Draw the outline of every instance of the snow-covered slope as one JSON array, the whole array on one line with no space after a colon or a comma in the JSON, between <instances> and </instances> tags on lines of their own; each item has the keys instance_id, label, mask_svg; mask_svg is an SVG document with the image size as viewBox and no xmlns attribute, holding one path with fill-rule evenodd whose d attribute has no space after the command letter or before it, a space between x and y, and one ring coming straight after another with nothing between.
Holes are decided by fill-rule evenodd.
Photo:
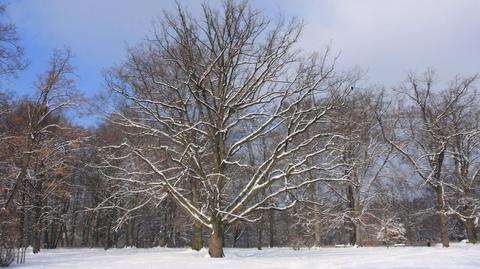
<instances>
[{"instance_id":1,"label":"snow-covered slope","mask_svg":"<svg viewBox=\"0 0 480 269\"><path fill-rule=\"evenodd\" d=\"M435 247L365 248L334 248L304 249L297 251L286 248L276 248L259 251L255 249L226 249L226 259L209 259L206 250L197 252L187 249L168 249L164 248L142 249L113 249L105 251L101 249L69 249L43 250L37 255L27 254L27 264L21 265L12 264L13 268L36 269L46 268L51 269L121 269L176 268L185 269L246 268L250 269L273 268L300 268L304 269L317 268L364 268L368 269L383 268L450 268L480 268L480 246L473 246L465 244L454 244L448 249Z\"/></svg>"}]
</instances>

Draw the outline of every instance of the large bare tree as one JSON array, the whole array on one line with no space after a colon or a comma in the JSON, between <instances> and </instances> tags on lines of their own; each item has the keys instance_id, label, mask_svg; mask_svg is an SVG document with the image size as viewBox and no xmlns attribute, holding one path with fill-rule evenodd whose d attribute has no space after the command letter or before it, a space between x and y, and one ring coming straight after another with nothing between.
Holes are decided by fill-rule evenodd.
<instances>
[{"instance_id":1,"label":"large bare tree","mask_svg":"<svg viewBox=\"0 0 480 269\"><path fill-rule=\"evenodd\" d=\"M279 202L285 195L319 180L343 180L343 176L336 173L342 164L329 159L330 146L342 136L327 129L330 112L342 106L356 76L341 75L334 72L335 57L330 59L328 50L323 54L304 55L295 49L302 29L302 22L267 19L244 2L224 1L221 10L203 4L200 17L196 18L179 6L175 14L166 14L156 28L155 36L142 46L130 50L128 61L110 73L108 80L110 90L122 96L133 113L112 113L110 120L128 130L137 138L136 142L125 140L121 145L104 147L113 159L139 159L148 169L115 167L124 174L120 178L130 180L136 175L154 173L157 181L144 183L151 188L161 188L196 221L209 231L209 252L211 257L223 257L223 232L225 227L239 221L256 221L251 215L262 210L290 208L294 203ZM265 157L260 163L252 162L247 159L249 147L255 149L265 137L271 141ZM306 173L313 173L316 177L305 179ZM203 203L194 202L199 194ZM323 130L318 132L307 133L310 130ZM261 199L253 199L261 193Z\"/></svg>"}]
</instances>

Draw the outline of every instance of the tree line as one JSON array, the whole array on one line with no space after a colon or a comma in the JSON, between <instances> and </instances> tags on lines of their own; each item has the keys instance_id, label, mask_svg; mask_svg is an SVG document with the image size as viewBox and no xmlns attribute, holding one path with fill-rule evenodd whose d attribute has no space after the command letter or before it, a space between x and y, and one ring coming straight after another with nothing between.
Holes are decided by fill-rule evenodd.
<instances>
[{"instance_id":1,"label":"tree line","mask_svg":"<svg viewBox=\"0 0 480 269\"><path fill-rule=\"evenodd\" d=\"M362 84L362 72L337 70L337 57L329 48L310 54L299 49L303 23L295 19L271 18L250 6L248 2L224 1L219 8L203 3L200 15L194 16L180 5L157 22L151 37L129 50L123 63L110 69L105 76L107 92L100 101L85 100L76 86L71 52L67 49L54 51L46 72L37 78L35 95L23 98L3 90L0 95L0 259L5 266L15 260L22 262L28 245L37 253L43 248L70 247L190 247L197 251L206 246L211 257L224 257L223 247L261 247L290 246L294 248L345 244L358 246L402 244L423 245L438 242L448 248L450 240L477 243L480 202L480 109L477 88L478 76L457 76L447 83L440 83L433 70L418 74L411 73L393 89ZM0 71L4 77L19 74L26 65L22 50L17 44L14 24L2 24L0 28ZM81 127L69 118L73 110L88 107L103 120L94 128ZM101 110L107 103L112 109Z\"/></svg>"}]
</instances>

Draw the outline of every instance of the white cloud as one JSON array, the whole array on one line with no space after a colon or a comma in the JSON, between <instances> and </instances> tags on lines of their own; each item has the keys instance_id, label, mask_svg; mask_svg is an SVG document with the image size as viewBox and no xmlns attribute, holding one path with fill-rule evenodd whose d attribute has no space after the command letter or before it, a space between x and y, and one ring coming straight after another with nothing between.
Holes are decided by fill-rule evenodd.
<instances>
[{"instance_id":1,"label":"white cloud","mask_svg":"<svg viewBox=\"0 0 480 269\"><path fill-rule=\"evenodd\" d=\"M306 16L309 23L304 36L304 43L306 47L313 48L331 38L335 47L342 49L344 65L357 65L369 69L372 80L391 84L403 78L405 73L410 70L420 70L432 66L438 69L439 73L449 76L459 73L468 74L479 72L480 53L477 52L480 45L480 38L477 33L480 26L480 1L407 0L399 1L335 1L335 5L330 6L332 21L324 23L322 18L315 14L325 6L320 2L316 2L309 10Z\"/></svg>"},{"instance_id":2,"label":"white cloud","mask_svg":"<svg viewBox=\"0 0 480 269\"><path fill-rule=\"evenodd\" d=\"M260 8L270 15L280 12L302 18L307 22L302 44L307 50L319 50L332 40L334 48L342 50L342 66L356 65L368 69L372 82L381 82L390 84L403 78L406 71L415 69L420 71L429 66L437 67L440 74L451 76L458 73L467 74L479 72L480 54L480 37L477 32L480 27L480 0L404 0L400 1L374 0L337 0L307 1L269 0L267 1L252 1L252 4ZM25 39L39 46L56 47L67 45L73 49L80 63L79 69L86 68L101 69L121 60L126 44L136 44L151 31L151 21L165 9L172 9L175 1L143 0L139 1L117 0L85 0L81 1L45 0L21 0L11 4L11 13ZM182 1L183 5L188 7L194 13L198 11L199 1Z\"/></svg>"}]
</instances>

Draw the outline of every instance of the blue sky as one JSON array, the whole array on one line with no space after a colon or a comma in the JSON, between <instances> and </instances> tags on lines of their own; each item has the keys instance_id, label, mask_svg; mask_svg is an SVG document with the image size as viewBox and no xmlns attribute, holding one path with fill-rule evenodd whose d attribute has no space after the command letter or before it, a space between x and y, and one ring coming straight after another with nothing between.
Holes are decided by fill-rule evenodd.
<instances>
[{"instance_id":1,"label":"blue sky","mask_svg":"<svg viewBox=\"0 0 480 269\"><path fill-rule=\"evenodd\" d=\"M318 51L330 43L335 51L341 51L340 68L360 67L368 72L365 83L372 84L382 84L388 87L403 79L408 71L422 71L428 67L435 67L443 82L457 74L468 75L480 72L480 0L399 0L395 1L377 0L294 0L263 0L250 3L269 15L296 16L304 20L306 25L300 45L307 51ZM151 33L153 21L165 10L171 10L174 6L174 0L10 0L8 14L10 21L16 24L21 41L31 65L9 84L9 88L20 95L31 94L33 90L32 84L38 73L45 69L48 60L54 48L70 47L75 56L74 61L78 78L78 87L89 97L103 90L102 70L122 61L127 45L135 45ZM181 1L193 14L197 13L200 1ZM212 0L212 4L218 4L219 0Z\"/></svg>"}]
</instances>

